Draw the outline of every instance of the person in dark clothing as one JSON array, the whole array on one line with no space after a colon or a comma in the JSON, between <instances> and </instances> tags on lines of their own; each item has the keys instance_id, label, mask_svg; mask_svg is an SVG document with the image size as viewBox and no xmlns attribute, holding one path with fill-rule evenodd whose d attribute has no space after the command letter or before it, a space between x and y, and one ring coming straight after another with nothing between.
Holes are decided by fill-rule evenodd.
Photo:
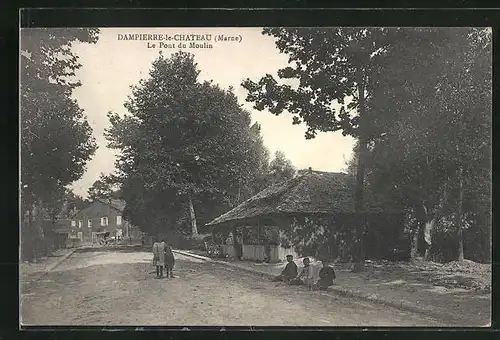
<instances>
[{"instance_id":1,"label":"person in dark clothing","mask_svg":"<svg viewBox=\"0 0 500 340\"><path fill-rule=\"evenodd\" d=\"M167 243L166 242L165 251L165 267L166 277L174 278L173 274L173 270L175 263L175 259L171 246Z\"/></svg>"},{"instance_id":2,"label":"person in dark clothing","mask_svg":"<svg viewBox=\"0 0 500 340\"><path fill-rule=\"evenodd\" d=\"M323 267L320 269L319 274L319 279L317 283L316 284L316 288L320 289L321 290L326 290L329 286L333 285L333 282L336 277L335 271L334 270L329 264L327 261L322 261Z\"/></svg>"},{"instance_id":3,"label":"person in dark clothing","mask_svg":"<svg viewBox=\"0 0 500 340\"><path fill-rule=\"evenodd\" d=\"M288 282L297 276L298 270L298 266L294 263L292 255L287 255L286 259L288 263L280 275L274 278L273 281L278 282L276 281L281 281Z\"/></svg>"}]
</instances>

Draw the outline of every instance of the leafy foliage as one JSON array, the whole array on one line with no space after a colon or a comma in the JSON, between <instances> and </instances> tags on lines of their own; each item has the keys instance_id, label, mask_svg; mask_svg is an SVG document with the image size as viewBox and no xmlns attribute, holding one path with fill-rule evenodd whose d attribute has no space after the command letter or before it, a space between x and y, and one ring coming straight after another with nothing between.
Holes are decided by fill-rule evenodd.
<instances>
[{"instance_id":1,"label":"leafy foliage","mask_svg":"<svg viewBox=\"0 0 500 340\"><path fill-rule=\"evenodd\" d=\"M74 88L81 84L75 78L75 71L82 66L78 62L78 57L72 53L71 46L74 41L96 43L99 31L95 29L22 29L21 34L20 55L21 133L21 176L23 200L29 204L39 199L48 201L58 190L83 176L86 163L97 149L91 129L76 101L70 97Z\"/></svg>"},{"instance_id":2,"label":"leafy foliage","mask_svg":"<svg viewBox=\"0 0 500 340\"><path fill-rule=\"evenodd\" d=\"M112 175L104 175L102 172L99 177L88 190L88 198L92 201L97 199L120 198L121 192L115 188L115 181Z\"/></svg>"},{"instance_id":3,"label":"leafy foliage","mask_svg":"<svg viewBox=\"0 0 500 340\"><path fill-rule=\"evenodd\" d=\"M269 177L270 184L274 184L283 182L292 178L295 176L296 170L291 161L287 159L285 154L281 151L276 151L274 158L269 165L269 173L268 177Z\"/></svg>"},{"instance_id":4,"label":"leafy foliage","mask_svg":"<svg viewBox=\"0 0 500 340\"><path fill-rule=\"evenodd\" d=\"M367 29L361 28L265 28L263 34L275 37L279 51L288 55L291 66L278 70L278 77L284 81L280 84L272 75L267 74L257 82L248 79L241 84L248 92L247 101L255 103L255 108L259 110L267 109L276 116L286 111L293 116L293 124L307 123L306 139L314 138L318 131L342 131L344 135L359 136L359 117L357 113L358 102L356 93L359 86L358 71L363 70L366 76L360 81L365 82L380 61L397 30L380 28ZM299 86L291 86L290 81Z\"/></svg>"}]
</instances>

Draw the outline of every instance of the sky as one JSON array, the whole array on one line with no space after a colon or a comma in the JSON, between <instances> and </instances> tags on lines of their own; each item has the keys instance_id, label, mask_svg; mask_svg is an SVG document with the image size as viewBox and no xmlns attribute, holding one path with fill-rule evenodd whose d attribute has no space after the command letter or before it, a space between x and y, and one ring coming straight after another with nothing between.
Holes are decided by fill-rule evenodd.
<instances>
[{"instance_id":1,"label":"sky","mask_svg":"<svg viewBox=\"0 0 500 340\"><path fill-rule=\"evenodd\" d=\"M339 172L345 169L346 161L350 158L354 141L351 137L345 137L339 132L318 133L315 139L305 140L306 125L292 125L292 116L285 112L278 117L267 111L259 111L252 108L252 103L245 102L246 90L241 87L242 80L249 78L255 81L268 73L276 77L277 70L287 66L288 56L279 53L273 37L263 35L261 28L101 28L98 42L94 44L73 44L73 50L83 66L77 71L77 76L83 85L75 90L73 96L83 110L92 128L98 147L82 178L71 186L76 194L86 197L88 189L101 173L108 174L114 171L114 166L116 151L107 148L104 132L109 125L107 114L110 110L121 115L128 113L123 104L131 93L131 86L148 77L152 62L158 57L160 50L166 58L172 53L182 50L193 54L200 70L200 80L211 80L224 88L233 87L240 104L251 113L253 122L258 121L261 126L261 132L265 145L273 155L278 150L283 151L298 170L310 167L314 170ZM210 48L189 48L189 42L178 40L189 34L211 35ZM160 34L164 37L172 37L170 41L162 40L163 46L159 46L160 41L144 40L126 40L122 38L131 34ZM213 41L220 35L235 37L237 41ZM185 42L186 47L178 45Z\"/></svg>"}]
</instances>

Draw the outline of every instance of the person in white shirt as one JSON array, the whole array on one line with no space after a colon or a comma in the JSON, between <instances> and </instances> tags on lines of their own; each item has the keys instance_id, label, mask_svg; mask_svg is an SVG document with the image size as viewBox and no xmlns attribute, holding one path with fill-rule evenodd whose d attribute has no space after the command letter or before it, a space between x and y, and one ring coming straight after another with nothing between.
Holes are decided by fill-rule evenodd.
<instances>
[{"instance_id":1,"label":"person in white shirt","mask_svg":"<svg viewBox=\"0 0 500 340\"><path fill-rule=\"evenodd\" d=\"M309 290L313 290L312 289L314 285L314 272L313 268L310 263L310 259L308 258L304 258L303 261L304 266L296 277L292 280L290 282L291 285L306 285L308 289Z\"/></svg>"},{"instance_id":2,"label":"person in white shirt","mask_svg":"<svg viewBox=\"0 0 500 340\"><path fill-rule=\"evenodd\" d=\"M163 278L163 269L165 265L165 248L166 244L163 238L162 237L161 242L155 242L153 245L153 250L152 248L153 256L153 265L157 267L156 268L157 278Z\"/></svg>"}]
</instances>

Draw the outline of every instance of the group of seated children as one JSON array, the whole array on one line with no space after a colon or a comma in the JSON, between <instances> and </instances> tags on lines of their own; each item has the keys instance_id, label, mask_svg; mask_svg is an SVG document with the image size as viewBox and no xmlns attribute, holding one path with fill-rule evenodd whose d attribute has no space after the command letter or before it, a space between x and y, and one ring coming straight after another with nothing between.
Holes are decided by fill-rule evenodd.
<instances>
[{"instance_id":1,"label":"group of seated children","mask_svg":"<svg viewBox=\"0 0 500 340\"><path fill-rule=\"evenodd\" d=\"M292 285L306 285L309 290L315 289L326 290L329 286L333 285L333 282L336 277L334 269L330 267L328 261L325 260L321 262L323 266L319 272L319 280L315 283L314 268L311 266L309 258L304 258L303 261L304 266L299 273L298 268L294 261L292 255L287 255L287 265L279 276L275 277L273 281L282 281Z\"/></svg>"}]
</instances>

